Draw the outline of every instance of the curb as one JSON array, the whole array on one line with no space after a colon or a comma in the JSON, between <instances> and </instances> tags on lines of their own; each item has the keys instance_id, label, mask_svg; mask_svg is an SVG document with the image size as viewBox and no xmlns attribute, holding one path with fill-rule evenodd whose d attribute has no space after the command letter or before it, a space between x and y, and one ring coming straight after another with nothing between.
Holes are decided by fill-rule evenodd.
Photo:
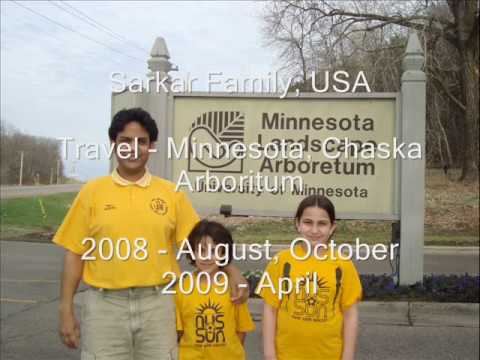
<instances>
[{"instance_id":1,"label":"curb","mask_svg":"<svg viewBox=\"0 0 480 360\"><path fill-rule=\"evenodd\" d=\"M412 323L416 326L437 326L447 324L451 326L479 328L479 304L449 303L442 303L438 304L425 302L411 302L410 305L410 318Z\"/></svg>"},{"instance_id":2,"label":"curb","mask_svg":"<svg viewBox=\"0 0 480 360\"><path fill-rule=\"evenodd\" d=\"M433 327L455 327L478 328L480 323L479 320L479 303L442 303L420 302L384 302L367 301L359 303L359 319L361 325L379 325L402 326ZM263 299L249 299L248 304L250 312L254 321L261 321L263 308ZM84 291L80 291L74 296L74 305L81 307L83 302Z\"/></svg>"},{"instance_id":3,"label":"curb","mask_svg":"<svg viewBox=\"0 0 480 360\"><path fill-rule=\"evenodd\" d=\"M366 325L386 325L436 327L440 326L457 327L478 328L480 323L479 320L479 303L470 304L464 303L441 303L419 302L384 302L366 301L359 304L359 318L361 324ZM262 316L263 301L260 299L249 299L249 308L253 318L256 321L260 321Z\"/></svg>"},{"instance_id":4,"label":"curb","mask_svg":"<svg viewBox=\"0 0 480 360\"><path fill-rule=\"evenodd\" d=\"M361 324L386 325L394 325L413 326L409 318L409 302L363 302L359 304L359 319Z\"/></svg>"}]
</instances>

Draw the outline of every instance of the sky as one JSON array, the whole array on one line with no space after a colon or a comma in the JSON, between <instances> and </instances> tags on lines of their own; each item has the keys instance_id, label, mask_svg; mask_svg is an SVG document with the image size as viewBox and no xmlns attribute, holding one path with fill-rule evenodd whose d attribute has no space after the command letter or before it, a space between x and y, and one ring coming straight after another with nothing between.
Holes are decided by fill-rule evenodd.
<instances>
[{"instance_id":1,"label":"sky","mask_svg":"<svg viewBox=\"0 0 480 360\"><path fill-rule=\"evenodd\" d=\"M156 37L161 35L166 41L172 61L180 70L169 73L175 77L185 78L187 73L200 79L192 90L205 91L208 72L222 72L226 75L241 79L267 75L281 68L275 50L266 46L261 33L263 2L216 2L88 1L33 1L1 1L1 119L27 134L55 138L74 138L76 144L85 143L108 144L107 130L111 116L110 104L112 87L111 73L122 72L129 79L146 77L149 54ZM109 165L108 157L102 153L100 160L90 160L83 156L79 161L70 156L65 162L65 175L84 180L108 174ZM71 146L68 153L74 154ZM109 35L107 29L114 33Z\"/></svg>"}]
</instances>

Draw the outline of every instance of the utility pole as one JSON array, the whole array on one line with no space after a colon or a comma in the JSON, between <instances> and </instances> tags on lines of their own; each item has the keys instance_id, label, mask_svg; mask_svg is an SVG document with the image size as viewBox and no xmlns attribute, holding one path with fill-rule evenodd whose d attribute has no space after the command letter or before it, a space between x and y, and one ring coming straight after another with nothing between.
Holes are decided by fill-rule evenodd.
<instances>
[{"instance_id":1,"label":"utility pole","mask_svg":"<svg viewBox=\"0 0 480 360\"><path fill-rule=\"evenodd\" d=\"M20 165L19 182L19 186L22 186L23 178L23 165L24 155L24 151L20 151Z\"/></svg>"},{"instance_id":2,"label":"utility pole","mask_svg":"<svg viewBox=\"0 0 480 360\"><path fill-rule=\"evenodd\" d=\"M57 175L56 173L57 179L56 177L57 181L57 185L60 184L60 160L57 160Z\"/></svg>"},{"instance_id":3,"label":"utility pole","mask_svg":"<svg viewBox=\"0 0 480 360\"><path fill-rule=\"evenodd\" d=\"M72 171L70 175L68 176L75 177L77 176L76 171L76 161L73 161L72 164Z\"/></svg>"},{"instance_id":4,"label":"utility pole","mask_svg":"<svg viewBox=\"0 0 480 360\"><path fill-rule=\"evenodd\" d=\"M50 180L49 184L51 185L53 184L53 180L54 170L55 169L51 168L50 175Z\"/></svg>"}]
</instances>

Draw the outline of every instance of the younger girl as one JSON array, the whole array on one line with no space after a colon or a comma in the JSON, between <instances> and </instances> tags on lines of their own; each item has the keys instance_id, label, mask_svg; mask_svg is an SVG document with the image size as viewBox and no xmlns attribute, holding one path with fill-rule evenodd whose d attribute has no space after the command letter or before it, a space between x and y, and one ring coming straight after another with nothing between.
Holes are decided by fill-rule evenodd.
<instances>
[{"instance_id":1,"label":"younger girl","mask_svg":"<svg viewBox=\"0 0 480 360\"><path fill-rule=\"evenodd\" d=\"M233 252L233 241L230 233L224 226L218 223L205 220L201 220L192 230L188 238L190 248L194 251L195 259L189 258L192 265L196 266L197 270L192 275L181 278L178 284L176 294L177 324L177 330L179 338L179 360L191 360L246 359L243 344L246 332L255 331L255 326L250 315L247 304L235 305L231 300L227 277L219 265L226 266L231 260Z\"/></svg>"},{"instance_id":2,"label":"younger girl","mask_svg":"<svg viewBox=\"0 0 480 360\"><path fill-rule=\"evenodd\" d=\"M267 266L266 272L273 286L260 286L256 289L264 300L263 329L264 354L266 360L295 360L316 359L335 360L353 360L357 335L358 317L357 303L361 300L362 288L356 269L350 260L343 260L338 253L331 255L331 249L326 247L336 227L334 205L325 196L311 195L303 200L299 205L295 217L295 224L299 233L310 245L311 255L307 256L308 246L306 242L300 242L293 248L279 252ZM285 278L291 279L293 286L289 293ZM318 244L324 244L323 249L315 254L313 250ZM287 291L287 294L279 297L279 290Z\"/></svg>"}]
</instances>

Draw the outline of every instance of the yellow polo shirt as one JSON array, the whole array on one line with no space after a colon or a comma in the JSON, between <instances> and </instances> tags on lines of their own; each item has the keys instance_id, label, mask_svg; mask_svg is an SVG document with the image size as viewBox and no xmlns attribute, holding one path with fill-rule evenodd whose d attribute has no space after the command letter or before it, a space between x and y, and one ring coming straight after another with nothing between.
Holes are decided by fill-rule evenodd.
<instances>
[{"instance_id":1,"label":"yellow polo shirt","mask_svg":"<svg viewBox=\"0 0 480 360\"><path fill-rule=\"evenodd\" d=\"M101 177L91 181L84 185L75 199L52 242L84 257L83 279L85 283L99 288L114 289L159 285L168 283L171 278L163 275L167 272L179 272L174 245L180 245L199 219L185 193L175 191L175 184L150 174L148 170L141 179L133 183L124 179L115 171L109 176Z\"/></svg>"},{"instance_id":2,"label":"yellow polo shirt","mask_svg":"<svg viewBox=\"0 0 480 360\"><path fill-rule=\"evenodd\" d=\"M335 260L330 256L325 260L321 260L312 256L304 260L295 259L289 249L279 252L267 266L266 272L269 276L259 283L256 292L270 305L277 310L277 325L275 343L278 360L292 360L315 359L336 360L341 358L343 347L343 312L361 299L362 291L360 279L352 261L339 259L338 252ZM278 292L280 288L279 278L290 278L293 285L292 291L280 299ZM302 258L306 253L298 244L295 248L295 255ZM287 283L283 280L282 285L284 291L288 291Z\"/></svg>"},{"instance_id":3,"label":"yellow polo shirt","mask_svg":"<svg viewBox=\"0 0 480 360\"><path fill-rule=\"evenodd\" d=\"M239 360L245 359L245 352L237 333L244 333L254 331L255 327L250 315L247 303L236 305L232 303L229 288L222 294L222 288L215 285L212 278L212 286L209 292L204 294L207 290L206 281L200 283L200 292L196 284L190 294L182 293L181 288L177 285L176 294L176 308L177 330L184 332L181 338L179 346L179 360L215 360L219 359L226 360L232 359ZM190 278L185 277L183 289L190 289ZM196 282L197 278L195 274L193 280Z\"/></svg>"}]
</instances>

